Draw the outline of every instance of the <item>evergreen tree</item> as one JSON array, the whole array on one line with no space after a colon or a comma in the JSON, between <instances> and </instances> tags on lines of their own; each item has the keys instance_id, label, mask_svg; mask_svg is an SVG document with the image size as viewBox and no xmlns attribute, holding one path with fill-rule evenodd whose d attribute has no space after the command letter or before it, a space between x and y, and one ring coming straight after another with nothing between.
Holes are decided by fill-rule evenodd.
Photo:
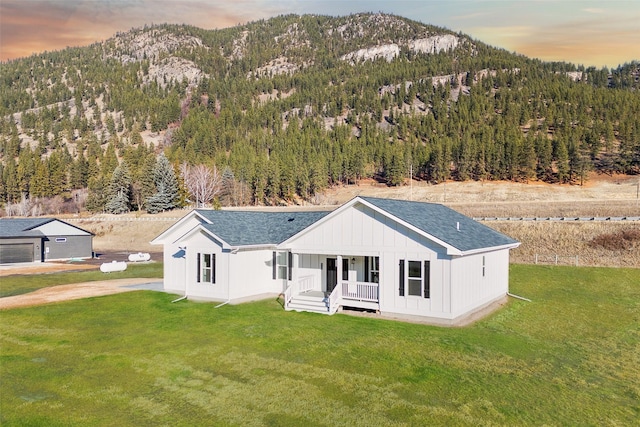
<instances>
[{"instance_id":1,"label":"evergreen tree","mask_svg":"<svg viewBox=\"0 0 640 427\"><path fill-rule=\"evenodd\" d=\"M147 211L150 213L157 213L162 211L174 209L177 205L178 199L178 183L175 172L171 164L164 154L160 154L157 159L153 173L154 181L157 192L146 200Z\"/></svg>"},{"instance_id":2,"label":"evergreen tree","mask_svg":"<svg viewBox=\"0 0 640 427\"><path fill-rule=\"evenodd\" d=\"M556 148L556 160L557 178L560 183L564 183L568 182L570 178L569 157L568 151L565 144L562 140L558 140Z\"/></svg>"},{"instance_id":3,"label":"evergreen tree","mask_svg":"<svg viewBox=\"0 0 640 427\"><path fill-rule=\"evenodd\" d=\"M105 205L105 211L109 213L118 214L129 212L131 207L130 196L131 198L131 179L126 161L124 161L114 169L109 185L108 192L108 199Z\"/></svg>"},{"instance_id":4,"label":"evergreen tree","mask_svg":"<svg viewBox=\"0 0 640 427\"><path fill-rule=\"evenodd\" d=\"M106 178L101 174L89 179L88 184L88 195L86 205L87 210L91 212L101 212L105 210L105 206L108 198L108 187Z\"/></svg>"}]
</instances>

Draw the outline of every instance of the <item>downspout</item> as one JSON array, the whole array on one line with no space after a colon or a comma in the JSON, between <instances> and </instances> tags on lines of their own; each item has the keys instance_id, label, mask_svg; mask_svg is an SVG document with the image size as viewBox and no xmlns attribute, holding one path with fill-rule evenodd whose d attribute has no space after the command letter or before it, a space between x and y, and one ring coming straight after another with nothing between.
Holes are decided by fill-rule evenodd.
<instances>
[{"instance_id":1,"label":"downspout","mask_svg":"<svg viewBox=\"0 0 640 427\"><path fill-rule=\"evenodd\" d=\"M529 302L533 302L530 299L523 297L507 292L507 295L514 298Z\"/></svg>"},{"instance_id":2,"label":"downspout","mask_svg":"<svg viewBox=\"0 0 640 427\"><path fill-rule=\"evenodd\" d=\"M229 259L227 263L227 267L228 271L227 279L228 287L230 282L230 275L231 271L230 267L231 261L231 256L229 256ZM229 303L231 299L230 296L230 287L229 287L228 288L228 299L220 304L214 307L216 309L225 305ZM230 255L235 254L237 254L239 248L235 248L230 251Z\"/></svg>"}]
</instances>

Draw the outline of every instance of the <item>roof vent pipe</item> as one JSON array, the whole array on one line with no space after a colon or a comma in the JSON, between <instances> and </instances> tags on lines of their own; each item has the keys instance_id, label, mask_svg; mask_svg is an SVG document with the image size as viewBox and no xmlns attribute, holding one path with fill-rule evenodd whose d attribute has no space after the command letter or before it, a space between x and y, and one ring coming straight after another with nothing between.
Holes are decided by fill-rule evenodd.
<instances>
[{"instance_id":1,"label":"roof vent pipe","mask_svg":"<svg viewBox=\"0 0 640 427\"><path fill-rule=\"evenodd\" d=\"M460 223L458 222L457 221L456 226L457 231L460 231Z\"/></svg>"}]
</instances>

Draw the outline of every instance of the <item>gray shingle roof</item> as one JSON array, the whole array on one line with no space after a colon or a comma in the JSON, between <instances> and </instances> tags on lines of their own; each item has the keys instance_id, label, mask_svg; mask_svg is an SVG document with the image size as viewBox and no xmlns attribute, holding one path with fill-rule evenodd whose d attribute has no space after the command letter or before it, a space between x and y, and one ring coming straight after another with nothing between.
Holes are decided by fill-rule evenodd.
<instances>
[{"instance_id":1,"label":"gray shingle roof","mask_svg":"<svg viewBox=\"0 0 640 427\"><path fill-rule=\"evenodd\" d=\"M392 216L445 243L463 252L519 243L517 241L443 205L431 203L364 197L359 198ZM199 214L212 222L202 226L232 246L278 244L293 236L327 215L327 211L305 212L269 212L196 210Z\"/></svg>"},{"instance_id":2,"label":"gray shingle roof","mask_svg":"<svg viewBox=\"0 0 640 427\"><path fill-rule=\"evenodd\" d=\"M432 203L407 201L365 197L359 197L363 200L377 207L399 219L440 240L464 252L479 249L514 244L519 242L443 205Z\"/></svg>"},{"instance_id":3,"label":"gray shingle roof","mask_svg":"<svg viewBox=\"0 0 640 427\"><path fill-rule=\"evenodd\" d=\"M271 244L278 244L301 231L330 212L262 212L197 210L198 213L213 223L202 226L232 246Z\"/></svg>"},{"instance_id":4,"label":"gray shingle roof","mask_svg":"<svg viewBox=\"0 0 640 427\"><path fill-rule=\"evenodd\" d=\"M31 229L51 221L51 218L4 218L0 220L0 238L33 237L43 236L43 233L39 231Z\"/></svg>"}]
</instances>

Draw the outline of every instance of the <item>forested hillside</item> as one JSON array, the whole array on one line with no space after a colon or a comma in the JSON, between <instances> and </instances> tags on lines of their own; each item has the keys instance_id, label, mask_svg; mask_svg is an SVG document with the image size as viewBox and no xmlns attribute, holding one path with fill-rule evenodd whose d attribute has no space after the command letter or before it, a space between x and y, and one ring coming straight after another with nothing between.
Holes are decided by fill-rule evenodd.
<instances>
[{"instance_id":1,"label":"forested hillside","mask_svg":"<svg viewBox=\"0 0 640 427\"><path fill-rule=\"evenodd\" d=\"M331 185L356 183L362 178L374 178L395 187L410 178L440 182L446 180L541 180L554 183L581 182L589 172L640 174L640 63L632 61L615 69L593 69L566 63L546 63L498 49L464 35L391 15L363 14L340 17L288 15L222 30L207 30L186 26L162 25L132 30L91 46L44 53L0 64L0 200L6 212L27 214L85 209L118 213L133 209L166 210L185 203L272 204L309 200ZM206 169L217 186L211 200L198 199L189 188L187 179Z\"/></svg>"}]
</instances>

